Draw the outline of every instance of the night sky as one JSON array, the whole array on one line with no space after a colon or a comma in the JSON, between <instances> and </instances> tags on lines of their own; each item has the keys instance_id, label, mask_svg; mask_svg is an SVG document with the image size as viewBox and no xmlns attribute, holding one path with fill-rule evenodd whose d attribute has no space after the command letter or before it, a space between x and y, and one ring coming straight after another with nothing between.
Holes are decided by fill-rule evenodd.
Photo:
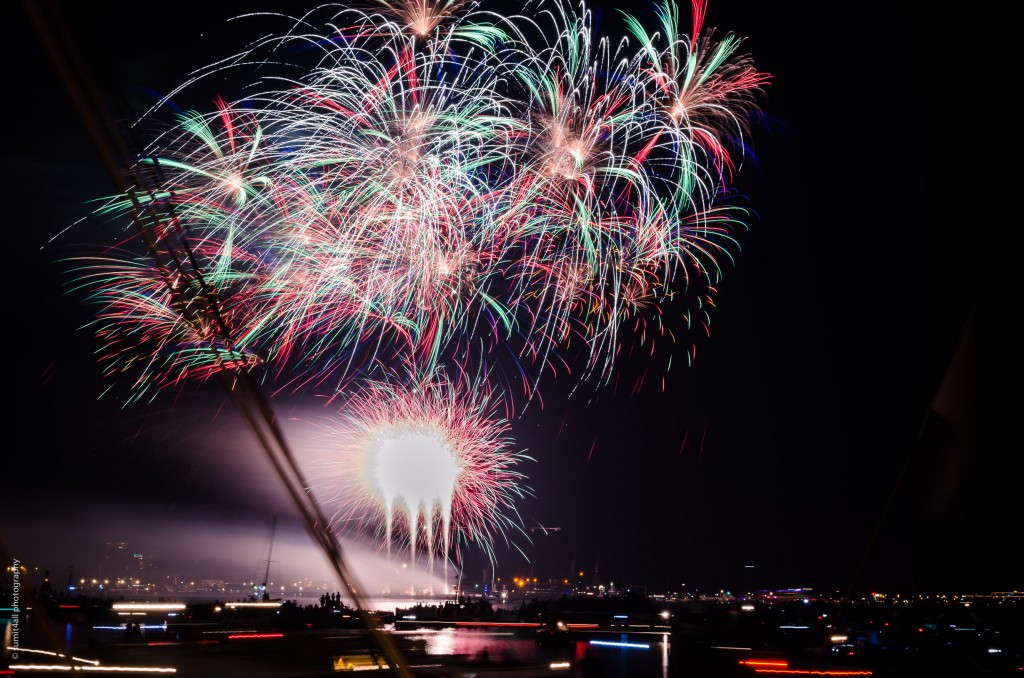
<instances>
[{"instance_id":1,"label":"night sky","mask_svg":"<svg viewBox=\"0 0 1024 678\"><path fill-rule=\"evenodd\" d=\"M692 367L680 355L666 374L663 357L622 360L614 387L571 394L565 382L551 382L512 425L517 446L538 461L524 465L534 496L518 505L528 537L515 540L527 557L498 545L497 575L563 576L580 569L592 578L664 590L808 586L827 591L993 591L1024 587L1011 535L1021 515L1011 470L1017 456L995 431L1006 420L994 382L1007 371L990 343L997 323L982 295L987 288L981 223L971 202L973 165L953 159L979 140L938 134L947 111L948 19L916 12L904 3L847 5L711 0L707 25L742 36L759 69L772 74L746 163L735 183L754 213L734 266L724 269L708 336L688 336L698 347ZM272 515L302 538L286 499L217 385L164 394L152 402L126 405L99 375L87 308L71 293L56 261L82 242L74 231L49 241L90 210L87 201L113 193L113 186L21 7L16 9L8 47L6 155L2 170L8 217L8 360L14 371L7 398L9 430L0 530L16 557L58 569L79 560L88 567L88 549L116 537L152 540L162 530L168 568L194 531L245 530L261 539ZM102 90L136 116L202 65L245 47L226 20L251 9L276 7L265 0L254 5L183 2L130 11L57 5ZM281 417L315 417L316 405L293 397L276 402ZM605 33L622 34L609 2L603 2ZM480 554L467 553L467 577L488 569Z\"/></svg>"}]
</instances>

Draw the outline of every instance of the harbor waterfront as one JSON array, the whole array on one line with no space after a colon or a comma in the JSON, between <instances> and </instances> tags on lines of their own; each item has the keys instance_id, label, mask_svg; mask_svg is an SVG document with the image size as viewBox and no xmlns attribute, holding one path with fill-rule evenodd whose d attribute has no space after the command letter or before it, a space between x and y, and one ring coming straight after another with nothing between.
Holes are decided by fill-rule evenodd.
<instances>
[{"instance_id":1,"label":"harbor waterfront","mask_svg":"<svg viewBox=\"0 0 1024 678\"><path fill-rule=\"evenodd\" d=\"M1 675L68 672L70 667L88 667L89 673L173 673L184 676L326 676L354 670L374 670L400 676L367 624L390 639L392 656L408 674L429 676L540 675L603 676L750 676L768 671L776 675L934 675L936 671L960 671L959 675L1020 675L1024 667L1024 598L1020 593L911 599L879 596L855 601L820 597L808 592L803 596L697 597L669 600L656 596L521 598L498 604L484 597L373 599L367 616L326 594L316 600L190 600L163 598L132 601L81 596L22 604L17 621L8 606L0 623L5 645Z\"/></svg>"}]
</instances>

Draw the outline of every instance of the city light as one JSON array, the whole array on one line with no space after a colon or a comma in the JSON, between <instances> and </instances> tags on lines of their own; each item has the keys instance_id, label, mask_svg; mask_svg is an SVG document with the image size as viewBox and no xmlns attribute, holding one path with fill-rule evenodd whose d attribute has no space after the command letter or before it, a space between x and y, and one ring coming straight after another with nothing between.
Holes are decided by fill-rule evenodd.
<instances>
[{"instance_id":1,"label":"city light","mask_svg":"<svg viewBox=\"0 0 1024 678\"><path fill-rule=\"evenodd\" d=\"M591 645L623 648L630 649L651 649L649 644L610 641L592 640L588 643Z\"/></svg>"},{"instance_id":2,"label":"city light","mask_svg":"<svg viewBox=\"0 0 1024 678\"><path fill-rule=\"evenodd\" d=\"M109 672L149 674L161 674L176 673L177 669L169 667L139 667L117 666L82 666L27 664L12 664L8 667L15 671L39 671L96 672L105 673Z\"/></svg>"},{"instance_id":3,"label":"city light","mask_svg":"<svg viewBox=\"0 0 1024 678\"><path fill-rule=\"evenodd\" d=\"M179 611L187 609L185 603L114 603L111 608L116 611Z\"/></svg>"}]
</instances>

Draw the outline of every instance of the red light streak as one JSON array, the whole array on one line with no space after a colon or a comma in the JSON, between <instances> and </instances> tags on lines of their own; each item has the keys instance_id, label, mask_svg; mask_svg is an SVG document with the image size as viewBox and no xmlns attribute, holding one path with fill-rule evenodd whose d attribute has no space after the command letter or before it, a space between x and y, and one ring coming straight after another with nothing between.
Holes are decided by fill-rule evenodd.
<instances>
[{"instance_id":1,"label":"red light streak","mask_svg":"<svg viewBox=\"0 0 1024 678\"><path fill-rule=\"evenodd\" d=\"M869 670L810 670L788 669L777 669L762 668L755 669L755 673L761 673L785 675L807 675L830 676L836 676L873 675L873 672Z\"/></svg>"},{"instance_id":2,"label":"red light streak","mask_svg":"<svg viewBox=\"0 0 1024 678\"><path fill-rule=\"evenodd\" d=\"M465 621L455 621L455 626L489 627L520 627L539 628L539 624L530 622L487 622Z\"/></svg>"},{"instance_id":3,"label":"red light streak","mask_svg":"<svg viewBox=\"0 0 1024 678\"><path fill-rule=\"evenodd\" d=\"M473 621L455 621L454 626L485 627L508 627L531 628L541 628L540 624L533 622L495 622ZM599 624L595 623L577 623L565 625L570 629L594 629L599 628Z\"/></svg>"},{"instance_id":4,"label":"red light streak","mask_svg":"<svg viewBox=\"0 0 1024 678\"><path fill-rule=\"evenodd\" d=\"M257 639L280 638L284 637L284 633L255 633L251 634L234 634L226 636L229 639Z\"/></svg>"}]
</instances>

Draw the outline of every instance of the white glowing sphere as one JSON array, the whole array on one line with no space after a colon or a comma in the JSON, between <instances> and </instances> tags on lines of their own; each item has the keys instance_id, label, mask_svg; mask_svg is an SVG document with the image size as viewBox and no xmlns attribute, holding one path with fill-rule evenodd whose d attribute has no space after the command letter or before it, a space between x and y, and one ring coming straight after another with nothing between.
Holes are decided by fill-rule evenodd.
<instances>
[{"instance_id":1,"label":"white glowing sphere","mask_svg":"<svg viewBox=\"0 0 1024 678\"><path fill-rule=\"evenodd\" d=\"M378 494L381 501L388 507L403 503L413 517L423 510L430 512L436 507L447 509L451 504L460 469L457 454L441 433L430 427L417 429L389 427L379 433L368 451L367 468L369 484Z\"/></svg>"}]
</instances>

